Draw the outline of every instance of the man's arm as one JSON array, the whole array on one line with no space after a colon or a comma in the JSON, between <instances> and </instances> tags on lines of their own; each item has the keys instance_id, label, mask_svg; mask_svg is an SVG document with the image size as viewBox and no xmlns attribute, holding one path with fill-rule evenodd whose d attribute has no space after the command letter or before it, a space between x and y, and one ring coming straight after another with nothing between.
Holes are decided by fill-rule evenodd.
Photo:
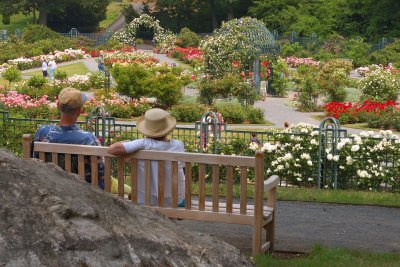
<instances>
[{"instance_id":1,"label":"man's arm","mask_svg":"<svg viewBox=\"0 0 400 267\"><path fill-rule=\"evenodd\" d=\"M123 143L119 142L121 143L117 143L113 144L109 147L107 152L113 155L118 156L124 155L127 154L127 153L123 144Z\"/></svg>"}]
</instances>

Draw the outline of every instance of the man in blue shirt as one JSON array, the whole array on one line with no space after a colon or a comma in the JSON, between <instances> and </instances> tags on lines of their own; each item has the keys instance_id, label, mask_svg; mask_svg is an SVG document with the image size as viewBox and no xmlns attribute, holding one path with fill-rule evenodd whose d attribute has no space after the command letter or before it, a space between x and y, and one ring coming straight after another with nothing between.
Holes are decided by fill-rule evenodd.
<instances>
[{"instance_id":1,"label":"man in blue shirt","mask_svg":"<svg viewBox=\"0 0 400 267\"><path fill-rule=\"evenodd\" d=\"M60 143L85 145L100 146L99 140L91 133L80 129L76 124L77 119L81 113L83 104L86 100L86 96L78 90L74 88L65 88L59 93L57 106L61 115L59 125L45 125L38 129L35 135L34 141L39 142ZM104 162L100 159L98 159L98 186L102 189L104 189ZM85 157L85 180L89 183L91 183L91 174L90 157ZM72 171L77 173L78 167L78 157L74 154L72 157ZM64 155L59 155L59 165L65 169L65 164ZM46 161L51 161L51 156L49 153L46 157Z\"/></svg>"}]
</instances>

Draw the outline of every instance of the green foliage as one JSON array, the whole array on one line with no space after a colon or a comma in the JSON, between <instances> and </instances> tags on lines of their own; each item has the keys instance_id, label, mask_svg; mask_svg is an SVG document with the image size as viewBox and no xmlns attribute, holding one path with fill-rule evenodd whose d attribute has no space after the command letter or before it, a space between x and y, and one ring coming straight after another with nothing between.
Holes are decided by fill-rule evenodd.
<instances>
[{"instance_id":1,"label":"green foliage","mask_svg":"<svg viewBox=\"0 0 400 267\"><path fill-rule=\"evenodd\" d=\"M127 23L130 23L133 19L139 17L139 15L137 11L135 9L130 3L123 8L122 14L124 15L126 24Z\"/></svg>"},{"instance_id":2,"label":"green foliage","mask_svg":"<svg viewBox=\"0 0 400 267\"><path fill-rule=\"evenodd\" d=\"M95 32L98 28L99 22L106 18L106 11L108 4L111 0L87 0L85 1L62 1L59 4L59 6L51 10L48 14L48 20L47 25L54 30L58 32L68 32L72 28L76 28L80 32ZM45 4L50 4L55 2L59 2L61 1L50 1L50 3L46 1Z\"/></svg>"},{"instance_id":3,"label":"green foliage","mask_svg":"<svg viewBox=\"0 0 400 267\"><path fill-rule=\"evenodd\" d=\"M45 26L41 25L30 25L32 26L27 27L24 32L22 36L23 40L28 43L34 43L40 40L50 39L50 40L54 39L61 38L61 35L58 33Z\"/></svg>"},{"instance_id":4,"label":"green foliage","mask_svg":"<svg viewBox=\"0 0 400 267\"><path fill-rule=\"evenodd\" d=\"M297 98L298 104L297 106L300 111L313 111L317 110L317 104L318 98L320 94L318 84L315 82L317 78L318 72L318 68L312 66L308 67L304 65L304 66L299 67L299 77L297 81L298 85L298 96Z\"/></svg>"},{"instance_id":5,"label":"green foliage","mask_svg":"<svg viewBox=\"0 0 400 267\"><path fill-rule=\"evenodd\" d=\"M346 42L346 47L344 53L347 58L351 60L354 67L356 67L365 66L369 64L369 60L368 57L371 47L368 43L364 43L362 39L351 39L347 41Z\"/></svg>"},{"instance_id":6,"label":"green foliage","mask_svg":"<svg viewBox=\"0 0 400 267\"><path fill-rule=\"evenodd\" d=\"M8 67L2 74L3 78L9 82L9 89L10 87L12 82L17 82L21 80L22 79L22 75L20 70L19 70L15 67Z\"/></svg>"},{"instance_id":7,"label":"green foliage","mask_svg":"<svg viewBox=\"0 0 400 267\"><path fill-rule=\"evenodd\" d=\"M240 103L248 105L254 103L257 96L255 90L247 83L242 80L238 75L232 74L228 74L220 78L208 80L204 79L200 82L199 87L199 98L200 102L210 106L216 98L221 98L236 97Z\"/></svg>"},{"instance_id":8,"label":"green foliage","mask_svg":"<svg viewBox=\"0 0 400 267\"><path fill-rule=\"evenodd\" d=\"M196 47L199 45L200 41L200 39L198 35L194 32L193 32L188 28L185 27L181 29L176 43L178 47Z\"/></svg>"},{"instance_id":9,"label":"green foliage","mask_svg":"<svg viewBox=\"0 0 400 267\"><path fill-rule=\"evenodd\" d=\"M265 123L264 114L264 110L260 108L256 108L252 106L247 106L249 107L245 107L246 120L250 123L255 124L260 124Z\"/></svg>"},{"instance_id":10,"label":"green foliage","mask_svg":"<svg viewBox=\"0 0 400 267\"><path fill-rule=\"evenodd\" d=\"M287 95L288 85L289 79L288 81L287 75L288 77L288 69L286 64L285 61L280 58L279 57L277 61L272 61L273 74L270 78L271 85L272 87L275 91L278 96L282 96L283 97Z\"/></svg>"},{"instance_id":11,"label":"green foliage","mask_svg":"<svg viewBox=\"0 0 400 267\"><path fill-rule=\"evenodd\" d=\"M157 97L157 105L158 105L164 108L168 108L178 103L182 99L183 95L182 88L183 84L175 75L170 72L166 72L168 73L164 73L157 75L151 76L148 80L148 85L150 88L151 92L150 96Z\"/></svg>"},{"instance_id":12,"label":"green foliage","mask_svg":"<svg viewBox=\"0 0 400 267\"><path fill-rule=\"evenodd\" d=\"M220 102L219 102L214 105L223 116L226 123L241 123L246 119L246 115L245 108L239 103L235 101L222 101Z\"/></svg>"},{"instance_id":13,"label":"green foliage","mask_svg":"<svg viewBox=\"0 0 400 267\"><path fill-rule=\"evenodd\" d=\"M326 62L322 67L318 76L318 84L322 93L324 93L327 99L326 102L330 102L334 101L337 102L341 102L345 101L347 93L345 87L348 83L348 77L349 73L352 68L351 62L344 60L336 59Z\"/></svg>"},{"instance_id":14,"label":"green foliage","mask_svg":"<svg viewBox=\"0 0 400 267\"><path fill-rule=\"evenodd\" d=\"M362 92L361 100L369 99L380 102L384 102L387 100L397 101L398 91L400 87L400 78L395 74L388 70L377 70L368 74L364 79L360 80L359 84L359 88Z\"/></svg>"},{"instance_id":15,"label":"green foliage","mask_svg":"<svg viewBox=\"0 0 400 267\"><path fill-rule=\"evenodd\" d=\"M182 122L194 122L199 120L206 110L205 106L200 104L177 104L179 105L174 105L171 109L171 115L176 118L177 121Z\"/></svg>"},{"instance_id":16,"label":"green foliage","mask_svg":"<svg viewBox=\"0 0 400 267\"><path fill-rule=\"evenodd\" d=\"M35 75L29 79L27 83L28 86L33 87L37 89L41 88L47 83L47 79L41 75Z\"/></svg>"},{"instance_id":17,"label":"green foliage","mask_svg":"<svg viewBox=\"0 0 400 267\"><path fill-rule=\"evenodd\" d=\"M380 129L390 129L390 130L394 129L398 131L400 131L400 111L397 109L389 109L385 112L381 112L380 116L375 116L374 118L370 118L366 120L363 120L368 123L368 127L370 127Z\"/></svg>"},{"instance_id":18,"label":"green foliage","mask_svg":"<svg viewBox=\"0 0 400 267\"><path fill-rule=\"evenodd\" d=\"M57 68L55 71L54 76L55 79L62 81L66 80L68 76L68 73L65 71L61 69Z\"/></svg>"},{"instance_id":19,"label":"green foliage","mask_svg":"<svg viewBox=\"0 0 400 267\"><path fill-rule=\"evenodd\" d=\"M297 42L296 42L292 44L287 43L287 44L282 45L280 50L283 57L295 56L301 58L306 58L310 56L309 52L306 51L302 45L301 45Z\"/></svg>"},{"instance_id":20,"label":"green foliage","mask_svg":"<svg viewBox=\"0 0 400 267\"><path fill-rule=\"evenodd\" d=\"M89 79L88 83L89 83L91 88L94 88L99 89L104 87L107 80L107 78L104 73L103 71L96 71L98 72L91 73L90 77L89 75Z\"/></svg>"},{"instance_id":21,"label":"green foliage","mask_svg":"<svg viewBox=\"0 0 400 267\"><path fill-rule=\"evenodd\" d=\"M139 99L150 94L150 90L149 85L147 81L151 74L142 67L137 64L133 64L129 66L122 66L118 65L113 68L112 72L113 76L117 83L116 91L121 94L128 97L132 98Z\"/></svg>"},{"instance_id":22,"label":"green foliage","mask_svg":"<svg viewBox=\"0 0 400 267\"><path fill-rule=\"evenodd\" d=\"M384 49L373 52L370 56L370 62L372 62L376 64L381 64L385 66L389 64L390 63L392 63L394 67L399 68L400 68L400 40L395 41L395 42L385 46Z\"/></svg>"}]
</instances>

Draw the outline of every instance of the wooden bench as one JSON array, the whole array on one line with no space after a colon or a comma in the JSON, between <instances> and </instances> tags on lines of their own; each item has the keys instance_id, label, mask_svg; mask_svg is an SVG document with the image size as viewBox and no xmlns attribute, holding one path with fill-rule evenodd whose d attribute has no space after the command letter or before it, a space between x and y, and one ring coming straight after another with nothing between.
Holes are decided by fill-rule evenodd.
<instances>
[{"instance_id":1,"label":"wooden bench","mask_svg":"<svg viewBox=\"0 0 400 267\"><path fill-rule=\"evenodd\" d=\"M114 159L113 155L107 153L107 147L99 147L79 145L57 144L34 142L34 151L39 153L39 158L45 160L45 153L51 153L53 163L58 164L58 153L64 154L65 160L65 170L71 173L71 155L78 155L78 175L84 179L84 156L92 157L91 164L92 184L97 186L97 160L99 156L104 157L105 165L105 192L111 192L111 174L116 172L118 179L118 195L124 197L124 184L125 178L124 169L130 168L130 177L132 188L131 201L137 204L137 181L136 177L138 160L144 160L147 171L145 175L145 206L154 209L171 218L208 221L225 223L249 225L253 225L252 252L253 256L266 251L272 251L274 247L274 218L276 198L276 190L280 179L274 175L264 182L264 160L262 152L256 152L255 157L191 153L185 152L170 152L142 150L129 155L129 160L121 157ZM159 170L158 195L158 206L150 206L150 161L158 161ZM164 207L163 201L164 197L164 179L162 170L166 159L172 164L171 172L172 180L172 207ZM185 198L186 202L184 208L178 208L178 162L183 162L185 167ZM31 158L32 135L23 135L23 149L25 158ZM248 172L252 167L255 173L254 188L254 195L252 199L248 197ZM192 196L192 166L198 167L198 196ZM233 191L235 175L240 178L240 199L234 203ZM206 173L210 172L212 192L211 197L206 199ZM226 196L221 197L219 190L222 183L226 185ZM264 202L264 192L268 192L268 200ZM263 230L267 231L265 240L263 240ZM220 180L222 169L224 179ZM112 160L116 160L116 164L112 164Z\"/></svg>"}]
</instances>

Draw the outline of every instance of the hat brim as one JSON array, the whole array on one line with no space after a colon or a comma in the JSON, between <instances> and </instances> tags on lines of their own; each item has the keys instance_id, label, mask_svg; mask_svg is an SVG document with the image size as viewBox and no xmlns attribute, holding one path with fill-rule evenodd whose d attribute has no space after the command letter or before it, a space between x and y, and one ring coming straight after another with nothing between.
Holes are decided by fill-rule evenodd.
<instances>
[{"instance_id":1,"label":"hat brim","mask_svg":"<svg viewBox=\"0 0 400 267\"><path fill-rule=\"evenodd\" d=\"M148 129L145 124L145 116L142 116L137 120L136 125L138 131L147 137L155 138L162 137L167 135L175 129L176 125L176 119L173 117L169 115L166 116L167 125L165 128L158 131L153 131Z\"/></svg>"}]
</instances>

